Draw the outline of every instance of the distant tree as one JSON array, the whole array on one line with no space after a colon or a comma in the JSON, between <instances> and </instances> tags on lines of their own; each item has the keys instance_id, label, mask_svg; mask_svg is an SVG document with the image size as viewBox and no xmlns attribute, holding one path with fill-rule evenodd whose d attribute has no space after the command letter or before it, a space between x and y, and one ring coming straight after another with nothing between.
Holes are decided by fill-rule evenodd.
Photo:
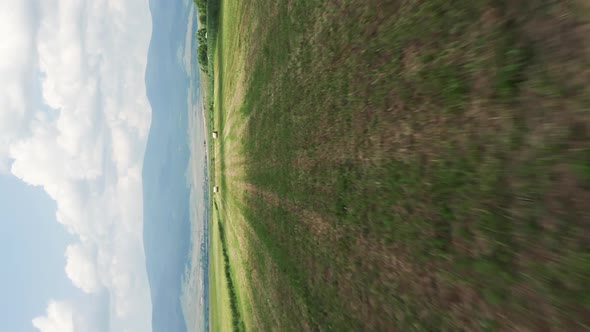
<instances>
[{"instance_id":1,"label":"distant tree","mask_svg":"<svg viewBox=\"0 0 590 332\"><path fill-rule=\"evenodd\" d=\"M208 72L208 61L207 50L208 52L207 43L207 28L200 28L196 33L196 37L198 46L197 49L197 56L200 67L204 72Z\"/></svg>"},{"instance_id":2,"label":"distant tree","mask_svg":"<svg viewBox=\"0 0 590 332\"><path fill-rule=\"evenodd\" d=\"M207 1L205 0L193 0L193 1L197 7L198 15L199 20L201 24L206 25L207 15Z\"/></svg>"},{"instance_id":3,"label":"distant tree","mask_svg":"<svg viewBox=\"0 0 590 332\"><path fill-rule=\"evenodd\" d=\"M197 49L197 55L199 64L202 71L207 72L208 72L208 62L207 49L207 45L208 44L204 43L199 45Z\"/></svg>"},{"instance_id":4,"label":"distant tree","mask_svg":"<svg viewBox=\"0 0 590 332\"><path fill-rule=\"evenodd\" d=\"M196 34L197 41L199 45L208 43L207 42L207 30L206 28L202 28L198 30Z\"/></svg>"}]
</instances>

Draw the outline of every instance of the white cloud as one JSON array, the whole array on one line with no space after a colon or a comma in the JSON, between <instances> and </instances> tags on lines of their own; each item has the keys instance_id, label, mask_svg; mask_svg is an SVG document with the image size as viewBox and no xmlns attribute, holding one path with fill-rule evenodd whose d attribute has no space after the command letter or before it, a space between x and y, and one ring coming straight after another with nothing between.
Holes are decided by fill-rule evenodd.
<instances>
[{"instance_id":1,"label":"white cloud","mask_svg":"<svg viewBox=\"0 0 590 332\"><path fill-rule=\"evenodd\" d=\"M95 293L99 291L101 287L99 280L99 275L98 275L95 256L88 247L85 247L80 244L68 246L66 250L67 263L65 269L68 276L72 281L75 286L88 293Z\"/></svg>"},{"instance_id":2,"label":"white cloud","mask_svg":"<svg viewBox=\"0 0 590 332\"><path fill-rule=\"evenodd\" d=\"M105 309L107 302L103 296L92 296L92 301L59 301L51 300L47 307L45 316L36 317L32 321L33 326L42 332L75 332L79 331L90 332L103 332L109 329L108 314Z\"/></svg>"},{"instance_id":3,"label":"white cloud","mask_svg":"<svg viewBox=\"0 0 590 332\"><path fill-rule=\"evenodd\" d=\"M43 187L47 194L57 202L56 220L79 238L79 242L64 248L67 261L65 272L75 286L88 293L96 294L104 291L110 296L111 330L151 331L151 305L145 268L142 238L142 194L141 169L150 120L150 109L145 93L144 77L151 27L151 22L147 0L54 0L50 1L0 0L0 33L4 36L0 48L0 172L10 172L27 183ZM77 325L80 313L70 303L51 301L47 309L47 315L33 319L33 325L43 332L88 331L81 325ZM90 302L94 295L87 295Z\"/></svg>"},{"instance_id":4,"label":"white cloud","mask_svg":"<svg viewBox=\"0 0 590 332\"><path fill-rule=\"evenodd\" d=\"M30 97L27 86L32 81L35 57L33 52L34 30L30 15L30 11L27 5L27 1L0 1L0 31L2 35L2 41L0 45L0 85L1 89L0 96L0 174L8 172L10 161L8 150L10 145L22 132L26 131L25 124L30 112Z\"/></svg>"},{"instance_id":5,"label":"white cloud","mask_svg":"<svg viewBox=\"0 0 590 332\"><path fill-rule=\"evenodd\" d=\"M46 316L38 317L32 320L33 326L43 332L75 332L74 328L73 307L68 303L64 302L50 301L47 308Z\"/></svg>"}]
</instances>

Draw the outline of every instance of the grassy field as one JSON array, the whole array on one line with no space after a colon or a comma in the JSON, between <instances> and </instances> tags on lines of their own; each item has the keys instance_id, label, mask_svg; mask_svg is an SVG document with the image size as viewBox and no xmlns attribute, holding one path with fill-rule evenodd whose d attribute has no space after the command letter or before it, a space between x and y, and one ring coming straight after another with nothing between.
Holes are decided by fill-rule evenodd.
<instances>
[{"instance_id":1,"label":"grassy field","mask_svg":"<svg viewBox=\"0 0 590 332\"><path fill-rule=\"evenodd\" d=\"M590 330L590 200L590 7L586 1L458 1L448 0L398 1L374 0L236 1L220 0L213 40L209 39L212 107L208 113L221 137L211 143L211 181L222 189L212 199L216 205L211 228L211 327L216 330L397 330L401 331Z\"/></svg>"},{"instance_id":2,"label":"grassy field","mask_svg":"<svg viewBox=\"0 0 590 332\"><path fill-rule=\"evenodd\" d=\"M212 209L210 217L211 218L210 235L211 239L210 246L210 264L209 268L210 282L210 327L212 331L228 331L232 330L232 316L231 307L229 306L230 298L225 272L226 266L225 266L223 242L221 241L220 230L218 215L218 211Z\"/></svg>"}]
</instances>

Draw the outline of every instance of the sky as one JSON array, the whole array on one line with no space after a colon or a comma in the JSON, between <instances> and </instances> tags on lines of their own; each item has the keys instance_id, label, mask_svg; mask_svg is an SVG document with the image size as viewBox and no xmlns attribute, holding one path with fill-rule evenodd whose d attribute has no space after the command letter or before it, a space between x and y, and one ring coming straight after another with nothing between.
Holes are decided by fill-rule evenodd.
<instances>
[{"instance_id":1,"label":"sky","mask_svg":"<svg viewBox=\"0 0 590 332\"><path fill-rule=\"evenodd\" d=\"M65 263L64 247L74 239L55 221L55 204L44 192L41 188L30 186L13 176L0 176L0 214L1 226L4 231L0 233L0 260L8 273L0 273L0 308L0 321L3 325L1 330L12 331L34 331L31 318L44 312L47 298L59 296L75 296L77 292L65 274L63 267Z\"/></svg>"},{"instance_id":2,"label":"sky","mask_svg":"<svg viewBox=\"0 0 590 332\"><path fill-rule=\"evenodd\" d=\"M3 298L0 330L56 332L87 331L151 331L151 306L142 239L143 226L141 169L150 122L151 109L147 100L144 77L151 31L151 18L147 0L0 0L0 167L0 200L1 256L3 267L1 283Z\"/></svg>"}]
</instances>

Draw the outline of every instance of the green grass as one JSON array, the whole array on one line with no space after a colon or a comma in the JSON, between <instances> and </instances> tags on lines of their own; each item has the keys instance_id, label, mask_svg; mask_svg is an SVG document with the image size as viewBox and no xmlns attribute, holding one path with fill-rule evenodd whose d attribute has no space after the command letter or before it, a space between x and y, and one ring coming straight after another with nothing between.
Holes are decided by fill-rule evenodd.
<instances>
[{"instance_id":1,"label":"green grass","mask_svg":"<svg viewBox=\"0 0 590 332\"><path fill-rule=\"evenodd\" d=\"M226 237L217 203L213 194L213 187L216 183L215 161L215 146L211 139L207 139L209 177L210 217L210 237L209 252L210 298L209 315L211 331L239 331L244 330L237 308L236 299L236 292L232 277L231 267L229 261ZM204 23L200 15L199 19L206 29L208 36L206 40L208 53L207 70L202 72L202 86L204 93L205 116L207 135L215 129L214 122L214 89L215 79L213 69L213 59L218 28L219 0L210 0L205 3L207 10L201 11L206 13L206 19ZM201 8L202 4L196 3Z\"/></svg>"},{"instance_id":2,"label":"green grass","mask_svg":"<svg viewBox=\"0 0 590 332\"><path fill-rule=\"evenodd\" d=\"M229 285L226 276L226 271L227 267L223 253L225 252L221 238L220 230L222 230L217 224L219 221L218 210L212 208L210 218L210 245L209 250L210 260L209 268L210 302L209 310L210 328L211 331L229 331L234 330L232 325L234 321L232 315Z\"/></svg>"},{"instance_id":3,"label":"green grass","mask_svg":"<svg viewBox=\"0 0 590 332\"><path fill-rule=\"evenodd\" d=\"M590 38L575 28L589 21L569 2L559 6L543 1L523 1L518 4L501 1L365 1L264 1L222 2L210 58L214 80L213 126L223 135L215 144L215 176L223 191L216 197L225 229L235 244L244 236L250 250L243 252L238 245L226 246L228 271L234 271L236 307L233 315L249 330L361 330L480 330L531 329L580 330L590 326L590 209L585 205L590 196L589 76L583 71L588 68L590 52L578 46Z\"/></svg>"},{"instance_id":4,"label":"green grass","mask_svg":"<svg viewBox=\"0 0 590 332\"><path fill-rule=\"evenodd\" d=\"M219 219L217 223L219 230L219 240L221 245L221 249L223 256L225 276L225 279L227 283L227 288L229 292L229 302L231 310L232 324L234 331L244 331L244 325L239 311L238 310L238 303L236 291L232 275L229 257L227 240L226 239L226 232L224 231L223 224ZM217 204L215 203L216 210L218 210ZM219 211L217 215L219 218Z\"/></svg>"}]
</instances>

